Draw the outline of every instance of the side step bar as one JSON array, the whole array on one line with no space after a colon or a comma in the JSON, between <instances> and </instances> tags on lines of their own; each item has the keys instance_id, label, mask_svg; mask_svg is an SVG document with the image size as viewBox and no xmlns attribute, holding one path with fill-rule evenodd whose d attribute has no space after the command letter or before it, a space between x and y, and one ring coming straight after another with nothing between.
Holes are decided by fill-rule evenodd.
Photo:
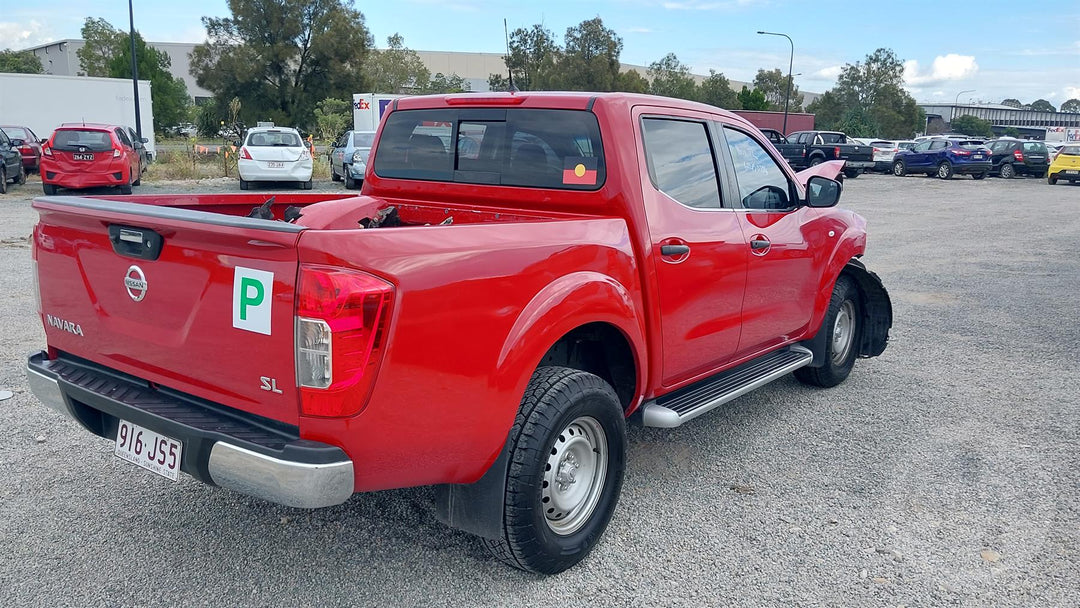
<instances>
[{"instance_id":1,"label":"side step bar","mask_svg":"<svg viewBox=\"0 0 1080 608\"><path fill-rule=\"evenodd\" d=\"M774 351L694 384L646 403L642 408L642 423L647 427L673 428L785 375L812 362L813 354L807 349L797 344L783 349Z\"/></svg>"}]
</instances>

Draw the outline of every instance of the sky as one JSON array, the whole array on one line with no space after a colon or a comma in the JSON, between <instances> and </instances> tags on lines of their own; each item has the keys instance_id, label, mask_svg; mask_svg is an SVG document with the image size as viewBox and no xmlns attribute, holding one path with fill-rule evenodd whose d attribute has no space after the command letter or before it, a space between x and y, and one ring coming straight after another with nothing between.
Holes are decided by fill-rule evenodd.
<instances>
[{"instance_id":1,"label":"sky","mask_svg":"<svg viewBox=\"0 0 1080 608\"><path fill-rule=\"evenodd\" d=\"M750 81L759 68L787 70L791 48L783 37L755 34L759 30L785 33L793 39L795 84L803 91L821 92L830 89L844 64L859 62L879 47L891 48L905 63L905 85L919 102L998 102L1011 96L1027 103L1042 97L1057 106L1069 98L1080 98L1080 2L993 0L954 2L913 0L848 2L825 0L594 0L530 2L483 0L384 0L356 3L379 46L393 33L401 33L409 49L504 53L503 18L512 29L542 23L560 40L568 27L598 16L624 40L621 62L645 66L672 51L698 75L717 70L733 80ZM84 17L102 17L120 29L128 27L127 3L122 0L50 0L46 2L3 1L7 8L0 12L0 48L20 49L58 39L78 38ZM149 41L199 42L205 38L201 16L229 16L226 0L134 0L136 27Z\"/></svg>"}]
</instances>

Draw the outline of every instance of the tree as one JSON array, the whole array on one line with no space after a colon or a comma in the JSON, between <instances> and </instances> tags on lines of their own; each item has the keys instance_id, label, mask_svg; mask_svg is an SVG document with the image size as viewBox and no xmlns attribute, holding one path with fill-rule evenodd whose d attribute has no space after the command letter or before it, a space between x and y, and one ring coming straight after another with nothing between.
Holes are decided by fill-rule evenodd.
<instances>
[{"instance_id":1,"label":"tree","mask_svg":"<svg viewBox=\"0 0 1080 608\"><path fill-rule=\"evenodd\" d=\"M109 22L102 18L87 17L81 29L81 35L85 45L76 51L82 70L86 76L99 77L108 77L111 63L121 42L122 32L113 27Z\"/></svg>"},{"instance_id":2,"label":"tree","mask_svg":"<svg viewBox=\"0 0 1080 608\"><path fill-rule=\"evenodd\" d=\"M0 73L17 73L40 74L44 71L42 64L39 58L30 51L14 51L9 49L0 51Z\"/></svg>"},{"instance_id":3,"label":"tree","mask_svg":"<svg viewBox=\"0 0 1080 608\"><path fill-rule=\"evenodd\" d=\"M327 98L317 103L314 113L317 136L324 141L329 141L336 137L346 129L352 116L352 105L350 101L336 98Z\"/></svg>"},{"instance_id":4,"label":"tree","mask_svg":"<svg viewBox=\"0 0 1080 608\"><path fill-rule=\"evenodd\" d=\"M447 76L440 72L432 77L424 89L424 93L456 93L467 92L471 90L471 85L463 78L455 74Z\"/></svg>"},{"instance_id":5,"label":"tree","mask_svg":"<svg viewBox=\"0 0 1080 608\"><path fill-rule=\"evenodd\" d=\"M700 101L718 107L726 109L740 109L738 94L731 88L729 80L721 73L711 69L709 75L698 87L698 97Z\"/></svg>"},{"instance_id":6,"label":"tree","mask_svg":"<svg viewBox=\"0 0 1080 608\"><path fill-rule=\"evenodd\" d=\"M1044 99L1039 99L1031 103L1031 109L1036 111L1047 112L1055 112L1058 110L1051 103Z\"/></svg>"},{"instance_id":7,"label":"tree","mask_svg":"<svg viewBox=\"0 0 1080 608\"><path fill-rule=\"evenodd\" d=\"M1063 102L1060 108L1060 112L1073 113L1080 113L1080 99L1073 98Z\"/></svg>"},{"instance_id":8,"label":"tree","mask_svg":"<svg viewBox=\"0 0 1080 608\"><path fill-rule=\"evenodd\" d=\"M819 114L815 122L826 128L837 128L846 121L858 121L879 130L871 136L898 138L910 137L925 126L925 113L916 103L914 99L903 87L903 62L889 49L879 48L860 62L845 65L828 97L823 96L807 109Z\"/></svg>"},{"instance_id":9,"label":"tree","mask_svg":"<svg viewBox=\"0 0 1080 608\"><path fill-rule=\"evenodd\" d=\"M404 46L403 37L396 33L387 38L387 48L383 50L372 50L364 63L364 68L375 92L394 94L416 93L425 90L430 80L430 72L425 66L416 52Z\"/></svg>"},{"instance_id":10,"label":"tree","mask_svg":"<svg viewBox=\"0 0 1080 608\"><path fill-rule=\"evenodd\" d=\"M764 94L756 88L751 90L744 85L738 94L737 99L742 109L747 110L768 110L770 106Z\"/></svg>"},{"instance_id":11,"label":"tree","mask_svg":"<svg viewBox=\"0 0 1080 608\"><path fill-rule=\"evenodd\" d=\"M697 95L697 87L688 67L680 62L674 53L669 53L660 60L652 63L648 69L648 74L651 81L650 90L651 94L690 100L695 99Z\"/></svg>"},{"instance_id":12,"label":"tree","mask_svg":"<svg viewBox=\"0 0 1080 608\"><path fill-rule=\"evenodd\" d=\"M529 28L518 28L511 33L509 43L509 55L504 56L504 62L513 75L513 85L519 90L541 90L557 88L559 77L557 65L563 53L552 32L541 25L537 24ZM509 85L506 76L493 74L489 78L489 85L493 84L492 79L497 77L498 88L491 86L492 90L509 90Z\"/></svg>"},{"instance_id":13,"label":"tree","mask_svg":"<svg viewBox=\"0 0 1080 608\"><path fill-rule=\"evenodd\" d=\"M790 97L788 101L788 108L790 112L803 112L804 96L788 77L778 69L767 71L759 68L753 82L754 88L763 92L774 111L783 111L788 90L789 84L791 85Z\"/></svg>"},{"instance_id":14,"label":"tree","mask_svg":"<svg viewBox=\"0 0 1080 608\"><path fill-rule=\"evenodd\" d=\"M991 122L969 115L964 115L954 119L951 124L951 129L962 134L971 136L992 137L994 134Z\"/></svg>"},{"instance_id":15,"label":"tree","mask_svg":"<svg viewBox=\"0 0 1080 608\"><path fill-rule=\"evenodd\" d=\"M1002 100L1001 104L1004 105L1019 109L1023 104L1018 100L1014 98L1007 98Z\"/></svg>"},{"instance_id":16,"label":"tree","mask_svg":"<svg viewBox=\"0 0 1080 608\"><path fill-rule=\"evenodd\" d=\"M137 31L135 37L138 74L140 80L149 80L151 84L154 121L154 129L159 132L163 132L186 121L191 100L187 93L186 85L183 80L172 76L170 68L171 60L167 53L149 46ZM116 78L131 78L131 40L129 34L117 32L117 36L112 38L114 46L110 53L112 57L107 66L108 70L105 76Z\"/></svg>"},{"instance_id":17,"label":"tree","mask_svg":"<svg viewBox=\"0 0 1080 608\"><path fill-rule=\"evenodd\" d=\"M871 114L859 106L853 106L845 111L840 120L830 129L840 131L851 137L874 137L878 131L879 127Z\"/></svg>"},{"instance_id":18,"label":"tree","mask_svg":"<svg viewBox=\"0 0 1080 608\"><path fill-rule=\"evenodd\" d=\"M650 82L636 70L631 69L620 73L616 81L614 90L631 93L648 93L650 90Z\"/></svg>"},{"instance_id":19,"label":"tree","mask_svg":"<svg viewBox=\"0 0 1080 608\"><path fill-rule=\"evenodd\" d=\"M562 59L558 62L561 87L570 90L599 91L613 91L619 79L620 69L619 57L623 46L622 40L613 30L605 28L600 17L581 22L578 26L568 28L565 35L565 41Z\"/></svg>"},{"instance_id":20,"label":"tree","mask_svg":"<svg viewBox=\"0 0 1080 608\"><path fill-rule=\"evenodd\" d=\"M222 100L238 97L242 102L241 121L248 123L267 119L304 128L312 126L316 101L328 98L348 98L354 93L369 88L363 72L364 61L373 43L361 13L353 7L351 0L229 0L231 18L202 17L208 35L206 43L196 46L191 55L191 71L199 85L215 93L216 112L222 113Z\"/></svg>"},{"instance_id":21,"label":"tree","mask_svg":"<svg viewBox=\"0 0 1080 608\"><path fill-rule=\"evenodd\" d=\"M1014 127L1008 127L1003 130L1003 135L1007 137L1019 138L1020 134L1019 130Z\"/></svg>"}]
</instances>

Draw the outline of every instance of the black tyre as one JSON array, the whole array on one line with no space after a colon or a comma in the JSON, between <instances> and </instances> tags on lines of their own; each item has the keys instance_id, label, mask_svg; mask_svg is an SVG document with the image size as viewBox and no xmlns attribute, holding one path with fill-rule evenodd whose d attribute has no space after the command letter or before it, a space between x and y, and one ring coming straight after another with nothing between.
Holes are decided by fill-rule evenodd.
<instances>
[{"instance_id":1,"label":"black tyre","mask_svg":"<svg viewBox=\"0 0 1080 608\"><path fill-rule=\"evenodd\" d=\"M824 162L822 157L814 157L810 159L810 161L809 166L813 167L818 165Z\"/></svg>"},{"instance_id":2,"label":"black tyre","mask_svg":"<svg viewBox=\"0 0 1080 608\"><path fill-rule=\"evenodd\" d=\"M27 177L25 169L21 166L20 166L18 175L16 179L16 183L23 186L26 182Z\"/></svg>"},{"instance_id":3,"label":"black tyre","mask_svg":"<svg viewBox=\"0 0 1080 608\"><path fill-rule=\"evenodd\" d=\"M806 384L821 387L833 387L844 381L852 370L858 353L862 332L862 305L857 289L851 279L845 276L840 276L835 285L827 312L819 331L825 332L825 363L819 367L803 367L794 372L795 378Z\"/></svg>"},{"instance_id":4,"label":"black tyre","mask_svg":"<svg viewBox=\"0 0 1080 608\"><path fill-rule=\"evenodd\" d=\"M43 184L43 191L45 195L51 196L57 194L57 186L50 184Z\"/></svg>"},{"instance_id":5,"label":"black tyre","mask_svg":"<svg viewBox=\"0 0 1080 608\"><path fill-rule=\"evenodd\" d=\"M357 187L356 182L351 176L348 168L346 168L345 171L344 181L346 189L354 189Z\"/></svg>"},{"instance_id":6,"label":"black tyre","mask_svg":"<svg viewBox=\"0 0 1080 608\"><path fill-rule=\"evenodd\" d=\"M239 185L241 190L248 190L249 188L249 182L245 180L241 177L239 180Z\"/></svg>"},{"instance_id":7,"label":"black tyre","mask_svg":"<svg viewBox=\"0 0 1080 608\"><path fill-rule=\"evenodd\" d=\"M942 161L937 168L936 174L938 178L947 180L953 176L953 168L951 164L947 161Z\"/></svg>"},{"instance_id":8,"label":"black tyre","mask_svg":"<svg viewBox=\"0 0 1080 608\"><path fill-rule=\"evenodd\" d=\"M342 177L337 173L332 164L331 165L331 177L332 181L337 182L338 182L342 181Z\"/></svg>"},{"instance_id":9,"label":"black tyre","mask_svg":"<svg viewBox=\"0 0 1080 608\"><path fill-rule=\"evenodd\" d=\"M1006 163L1000 166L999 173L1002 178L1006 179L1010 179L1016 177L1016 172L1014 167L1010 163Z\"/></svg>"},{"instance_id":10,"label":"black tyre","mask_svg":"<svg viewBox=\"0 0 1080 608\"><path fill-rule=\"evenodd\" d=\"M850 169L848 170L844 170L843 172L846 177L852 179L856 178L863 173L861 169Z\"/></svg>"},{"instance_id":11,"label":"black tyre","mask_svg":"<svg viewBox=\"0 0 1080 608\"><path fill-rule=\"evenodd\" d=\"M140 168L139 176L137 179L132 182L132 186L140 186L141 184L141 178L144 170Z\"/></svg>"},{"instance_id":12,"label":"black tyre","mask_svg":"<svg viewBox=\"0 0 1080 608\"><path fill-rule=\"evenodd\" d=\"M0 194L5 194L7 191L7 176L5 167L0 167Z\"/></svg>"},{"instance_id":13,"label":"black tyre","mask_svg":"<svg viewBox=\"0 0 1080 608\"><path fill-rule=\"evenodd\" d=\"M1058 180L1058 178L1052 176L1047 178L1047 181L1049 185L1056 185Z\"/></svg>"},{"instance_id":14,"label":"black tyre","mask_svg":"<svg viewBox=\"0 0 1080 608\"><path fill-rule=\"evenodd\" d=\"M301 189L306 190L311 190L313 186L313 183L311 179L310 179L305 182L300 182L299 185Z\"/></svg>"},{"instance_id":15,"label":"black tyre","mask_svg":"<svg viewBox=\"0 0 1080 608\"><path fill-rule=\"evenodd\" d=\"M981 180L986 178L988 174L987 172L983 172L981 173L976 173L972 174L973 179L976 180Z\"/></svg>"},{"instance_id":16,"label":"black tyre","mask_svg":"<svg viewBox=\"0 0 1080 608\"><path fill-rule=\"evenodd\" d=\"M624 412L612 387L597 376L583 371L560 367L540 367L532 376L508 440L510 453L504 507L503 533L498 540L484 539L485 544L497 558L514 567L537 573L552 574L565 570L582 560L596 544L609 522L620 494L624 471L626 438Z\"/></svg>"},{"instance_id":17,"label":"black tyre","mask_svg":"<svg viewBox=\"0 0 1080 608\"><path fill-rule=\"evenodd\" d=\"M897 161L893 163L892 174L895 176L902 177L906 175L906 166L903 161Z\"/></svg>"}]
</instances>

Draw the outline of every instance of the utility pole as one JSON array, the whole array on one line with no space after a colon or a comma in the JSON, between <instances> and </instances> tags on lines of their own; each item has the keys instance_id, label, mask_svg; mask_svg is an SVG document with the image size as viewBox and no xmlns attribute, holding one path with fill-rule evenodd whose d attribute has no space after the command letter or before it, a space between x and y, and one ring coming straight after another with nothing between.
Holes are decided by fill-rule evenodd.
<instances>
[{"instance_id":1,"label":"utility pole","mask_svg":"<svg viewBox=\"0 0 1080 608\"><path fill-rule=\"evenodd\" d=\"M789 102L792 86L792 75L793 55L794 51L793 42L788 34L763 31L756 31L760 35L768 35L781 36L787 38L791 46L791 50L789 60L789 67L787 87L785 98L784 118L783 127L783 135L787 137L787 123Z\"/></svg>"}]
</instances>

